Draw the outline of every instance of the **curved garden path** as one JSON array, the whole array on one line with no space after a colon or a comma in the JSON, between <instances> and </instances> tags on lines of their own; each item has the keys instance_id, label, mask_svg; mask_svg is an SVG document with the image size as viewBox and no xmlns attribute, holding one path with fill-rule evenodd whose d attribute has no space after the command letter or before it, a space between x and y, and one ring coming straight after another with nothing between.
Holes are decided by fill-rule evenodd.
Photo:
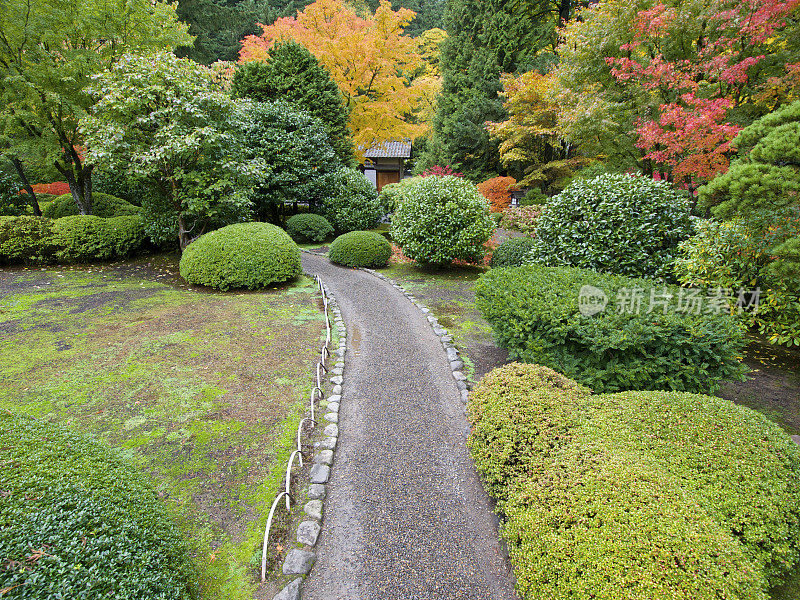
<instances>
[{"instance_id":1,"label":"curved garden path","mask_svg":"<svg viewBox=\"0 0 800 600\"><path fill-rule=\"evenodd\" d=\"M341 432L325 504L323 533L317 546L317 562L303 588L304 600L379 600L515 599L508 562L499 543L496 521L464 444L468 426L460 397L442 346L419 309L389 284L363 271L339 268L321 257L305 254L302 263L307 272L320 275L338 301L349 331L344 392L340 413Z\"/></svg>"}]
</instances>

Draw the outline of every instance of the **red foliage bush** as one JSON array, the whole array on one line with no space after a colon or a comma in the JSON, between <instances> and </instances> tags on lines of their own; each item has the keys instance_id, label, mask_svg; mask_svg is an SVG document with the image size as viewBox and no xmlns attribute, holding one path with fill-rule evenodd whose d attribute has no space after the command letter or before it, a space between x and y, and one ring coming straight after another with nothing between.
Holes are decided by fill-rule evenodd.
<instances>
[{"instance_id":1,"label":"red foliage bush","mask_svg":"<svg viewBox=\"0 0 800 600\"><path fill-rule=\"evenodd\" d=\"M479 192L491 202L491 212L502 212L511 205L511 192L517 190L515 178L510 177L495 177L477 185Z\"/></svg>"},{"instance_id":2,"label":"red foliage bush","mask_svg":"<svg viewBox=\"0 0 800 600\"><path fill-rule=\"evenodd\" d=\"M41 184L33 184L32 187L35 193L41 193L59 196L70 192L69 186L67 182L59 181L47 184L39 183Z\"/></svg>"}]
</instances>

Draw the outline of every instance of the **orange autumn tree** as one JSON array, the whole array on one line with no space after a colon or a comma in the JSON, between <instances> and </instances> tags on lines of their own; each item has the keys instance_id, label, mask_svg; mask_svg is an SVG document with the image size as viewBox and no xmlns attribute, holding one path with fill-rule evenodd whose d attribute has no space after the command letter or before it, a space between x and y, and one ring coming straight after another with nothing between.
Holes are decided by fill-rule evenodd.
<instances>
[{"instance_id":1,"label":"orange autumn tree","mask_svg":"<svg viewBox=\"0 0 800 600\"><path fill-rule=\"evenodd\" d=\"M491 212L501 212L510 206L512 198L510 194L518 189L516 180L512 177L496 177L485 181L477 186L481 194L491 202Z\"/></svg>"},{"instance_id":2,"label":"orange autumn tree","mask_svg":"<svg viewBox=\"0 0 800 600\"><path fill-rule=\"evenodd\" d=\"M422 62L415 39L404 35L404 30L414 17L415 12L402 8L394 12L389 1L382 0L374 15L361 16L340 0L318 0L294 17L279 18L273 25L262 25L262 36L248 36L244 39L239 62L263 61L268 59L267 51L276 41L291 39L303 45L324 65L338 85L350 111L350 126L356 146L362 151L377 142L417 137L425 132L427 125L414 123L413 115L428 90L425 85L411 85L410 76Z\"/></svg>"}]
</instances>

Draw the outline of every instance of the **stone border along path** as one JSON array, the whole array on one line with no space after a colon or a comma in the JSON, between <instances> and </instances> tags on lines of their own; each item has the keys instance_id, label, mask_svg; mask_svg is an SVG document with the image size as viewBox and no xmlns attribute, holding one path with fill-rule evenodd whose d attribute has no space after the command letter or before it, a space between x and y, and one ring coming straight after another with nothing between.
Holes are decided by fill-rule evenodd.
<instances>
[{"instance_id":1,"label":"stone border along path","mask_svg":"<svg viewBox=\"0 0 800 600\"><path fill-rule=\"evenodd\" d=\"M303 256L304 271L322 277L349 329L342 339L349 340L343 374L331 372L331 382L340 387L346 374L346 382L328 438L318 444L317 458L332 459L332 469L316 469L327 489L308 487L312 501L325 497L325 520L314 553L307 552L302 571L312 570L301 588L305 600L385 600L516 599L510 565L498 537L497 522L464 443L469 431L464 409L467 393L460 359L449 335L414 297L380 274L334 266L325 258L306 252ZM300 599L300 580L295 580L275 597L281 600ZM336 448L335 457L322 451Z\"/></svg>"}]
</instances>

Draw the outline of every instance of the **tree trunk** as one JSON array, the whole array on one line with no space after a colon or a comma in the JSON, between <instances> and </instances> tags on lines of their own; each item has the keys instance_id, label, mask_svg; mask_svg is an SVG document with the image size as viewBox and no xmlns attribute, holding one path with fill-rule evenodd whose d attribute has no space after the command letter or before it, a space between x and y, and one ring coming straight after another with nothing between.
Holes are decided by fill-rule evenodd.
<instances>
[{"instance_id":1,"label":"tree trunk","mask_svg":"<svg viewBox=\"0 0 800 600\"><path fill-rule=\"evenodd\" d=\"M179 212L178 215L179 239L179 245L182 253L191 241L190 232L186 230L186 225L183 214Z\"/></svg>"},{"instance_id":2,"label":"tree trunk","mask_svg":"<svg viewBox=\"0 0 800 600\"><path fill-rule=\"evenodd\" d=\"M64 164L63 165L56 161L54 165L65 178L69 186L72 195L76 203L80 215L91 215L93 207L92 188L92 172L95 165L89 164L82 164L80 157L74 147L65 148Z\"/></svg>"},{"instance_id":3,"label":"tree trunk","mask_svg":"<svg viewBox=\"0 0 800 600\"><path fill-rule=\"evenodd\" d=\"M29 197L35 216L43 216L35 193L24 171L23 165L21 161L18 157L13 157L11 161L19 177L23 184L23 189L25 190Z\"/></svg>"}]
</instances>

